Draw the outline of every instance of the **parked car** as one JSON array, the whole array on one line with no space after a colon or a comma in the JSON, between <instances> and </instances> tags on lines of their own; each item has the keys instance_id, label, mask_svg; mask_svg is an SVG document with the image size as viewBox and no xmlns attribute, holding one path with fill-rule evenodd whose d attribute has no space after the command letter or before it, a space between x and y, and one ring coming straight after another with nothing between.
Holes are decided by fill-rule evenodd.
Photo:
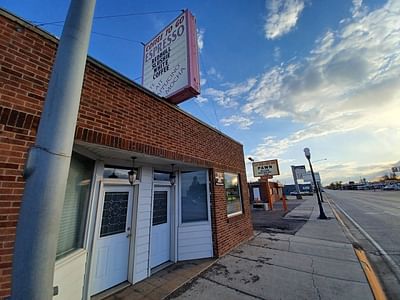
<instances>
[{"instance_id":1,"label":"parked car","mask_svg":"<svg viewBox=\"0 0 400 300\"><path fill-rule=\"evenodd\" d=\"M383 190L400 190L400 183L393 183L389 184L383 187Z\"/></svg>"}]
</instances>

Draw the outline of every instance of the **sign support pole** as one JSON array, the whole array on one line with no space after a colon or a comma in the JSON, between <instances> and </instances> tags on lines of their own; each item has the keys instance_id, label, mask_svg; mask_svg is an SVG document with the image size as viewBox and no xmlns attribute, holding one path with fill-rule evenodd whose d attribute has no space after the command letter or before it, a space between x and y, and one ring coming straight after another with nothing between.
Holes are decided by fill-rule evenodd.
<instances>
[{"instance_id":1,"label":"sign support pole","mask_svg":"<svg viewBox=\"0 0 400 300\"><path fill-rule=\"evenodd\" d=\"M297 178L295 170L295 166L291 166L291 168L292 172L295 185L296 191L296 199L302 199L301 192L300 194L300 189L299 187Z\"/></svg>"}]
</instances>

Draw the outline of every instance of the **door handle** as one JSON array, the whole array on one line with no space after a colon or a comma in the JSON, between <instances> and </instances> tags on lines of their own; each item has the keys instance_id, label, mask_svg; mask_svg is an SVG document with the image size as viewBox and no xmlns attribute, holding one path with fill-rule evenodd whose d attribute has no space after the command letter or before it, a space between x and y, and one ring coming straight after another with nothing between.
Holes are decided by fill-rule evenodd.
<instances>
[{"instance_id":1,"label":"door handle","mask_svg":"<svg viewBox=\"0 0 400 300\"><path fill-rule=\"evenodd\" d=\"M128 239L131 235L131 229L132 228L128 227L126 232L127 232L126 236Z\"/></svg>"}]
</instances>

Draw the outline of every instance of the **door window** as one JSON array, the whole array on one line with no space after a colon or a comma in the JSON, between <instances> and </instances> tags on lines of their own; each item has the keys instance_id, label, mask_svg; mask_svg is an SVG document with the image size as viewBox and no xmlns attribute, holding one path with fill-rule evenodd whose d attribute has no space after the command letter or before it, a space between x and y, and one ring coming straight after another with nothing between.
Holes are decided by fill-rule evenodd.
<instances>
[{"instance_id":1,"label":"door window","mask_svg":"<svg viewBox=\"0 0 400 300\"><path fill-rule=\"evenodd\" d=\"M100 237L103 237L124 232L126 227L127 212L129 193L127 192L106 192L104 198L104 202L102 219Z\"/></svg>"},{"instance_id":2,"label":"door window","mask_svg":"<svg viewBox=\"0 0 400 300\"><path fill-rule=\"evenodd\" d=\"M158 225L162 224L167 223L168 219L167 212L167 199L168 195L166 191L156 191L154 192L153 211L153 216L152 225Z\"/></svg>"}]
</instances>

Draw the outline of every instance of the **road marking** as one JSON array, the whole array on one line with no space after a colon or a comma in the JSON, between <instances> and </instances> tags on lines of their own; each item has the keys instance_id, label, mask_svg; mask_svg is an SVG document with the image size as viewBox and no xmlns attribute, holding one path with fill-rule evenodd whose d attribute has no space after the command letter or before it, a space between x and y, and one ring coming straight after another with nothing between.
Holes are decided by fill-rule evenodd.
<instances>
[{"instance_id":1,"label":"road marking","mask_svg":"<svg viewBox=\"0 0 400 300\"><path fill-rule=\"evenodd\" d=\"M355 247L354 246L354 250L358 258L366 276L370 285L372 291L376 300L385 300L387 299L383 291L383 289L366 255L364 251Z\"/></svg>"},{"instance_id":2,"label":"road marking","mask_svg":"<svg viewBox=\"0 0 400 300\"><path fill-rule=\"evenodd\" d=\"M373 244L378 251L384 258L387 262L390 268L399 281L400 281L400 268L388 254L364 229L342 208L336 203L335 202L335 206L347 217L362 234Z\"/></svg>"},{"instance_id":3,"label":"road marking","mask_svg":"<svg viewBox=\"0 0 400 300\"><path fill-rule=\"evenodd\" d=\"M364 251L360 247L353 244L353 249L367 278L369 284L372 292L376 300L387 300L386 296L384 292L381 284ZM331 205L331 201L334 201L328 199L328 203L332 210L336 218L341 224L345 230L347 230L349 235L351 235L353 240L355 240L354 236L351 233L337 212L335 208ZM341 209L342 213L345 213L336 203L334 204L340 209ZM346 214L351 220L356 222Z\"/></svg>"}]
</instances>

